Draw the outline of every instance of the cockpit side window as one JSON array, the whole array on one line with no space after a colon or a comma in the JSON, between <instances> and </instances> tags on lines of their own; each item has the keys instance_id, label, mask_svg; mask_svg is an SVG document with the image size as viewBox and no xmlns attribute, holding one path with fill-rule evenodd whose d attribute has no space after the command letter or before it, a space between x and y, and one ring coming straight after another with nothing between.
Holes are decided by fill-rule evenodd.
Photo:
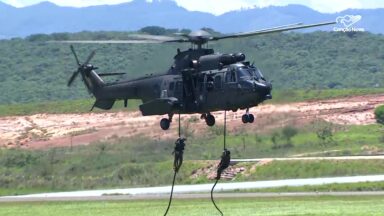
<instances>
[{"instance_id":1,"label":"cockpit side window","mask_svg":"<svg viewBox=\"0 0 384 216\"><path fill-rule=\"evenodd\" d=\"M260 70L256 67L254 67L255 73L257 77L263 80L265 80L264 76L263 75Z\"/></svg>"},{"instance_id":2,"label":"cockpit side window","mask_svg":"<svg viewBox=\"0 0 384 216\"><path fill-rule=\"evenodd\" d=\"M251 66L253 67L239 67L237 71L238 71L238 75L239 79L245 79L254 78L258 80L259 79L264 79L262 74L261 73L258 69L258 68Z\"/></svg>"},{"instance_id":3,"label":"cockpit side window","mask_svg":"<svg viewBox=\"0 0 384 216\"><path fill-rule=\"evenodd\" d=\"M241 78L246 78L253 77L254 75L252 70L249 69L251 68L239 67L238 70L238 77Z\"/></svg>"}]
</instances>

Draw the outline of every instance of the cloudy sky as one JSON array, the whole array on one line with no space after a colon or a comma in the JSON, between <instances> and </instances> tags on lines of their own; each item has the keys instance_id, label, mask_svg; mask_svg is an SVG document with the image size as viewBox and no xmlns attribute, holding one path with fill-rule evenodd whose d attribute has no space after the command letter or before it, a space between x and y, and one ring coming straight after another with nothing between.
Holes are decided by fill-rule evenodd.
<instances>
[{"instance_id":1,"label":"cloudy sky","mask_svg":"<svg viewBox=\"0 0 384 216\"><path fill-rule=\"evenodd\" d=\"M276 5L281 6L289 4L300 4L305 5L317 11L329 13L338 12L350 8L384 8L384 0L161 0L164 1L176 1L178 5L193 11L200 11L212 13L216 15L219 15L226 12L243 8L264 7L272 5ZM28 6L43 1L49 1L61 6L65 6L82 7L94 5L116 4L133 1L131 0L0 0L5 3L18 7ZM152 0L146 0L151 2ZM156 1L160 0L153 0Z\"/></svg>"}]
</instances>

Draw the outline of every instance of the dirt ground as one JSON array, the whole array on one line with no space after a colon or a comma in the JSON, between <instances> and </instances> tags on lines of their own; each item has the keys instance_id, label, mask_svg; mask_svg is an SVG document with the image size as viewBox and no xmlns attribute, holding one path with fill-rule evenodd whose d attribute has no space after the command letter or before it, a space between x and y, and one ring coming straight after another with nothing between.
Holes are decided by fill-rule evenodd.
<instances>
[{"instance_id":1,"label":"dirt ground","mask_svg":"<svg viewBox=\"0 0 384 216\"><path fill-rule=\"evenodd\" d=\"M60 114L40 114L28 116L12 116L0 118L0 146L12 147L19 146L26 148L45 148L61 146L80 145L85 145L113 137L128 137L141 134L141 135L155 138L174 137L177 133L177 115L174 116L173 123L169 131L164 131L160 128L159 123L161 116L141 116L141 112L117 112L115 113ZM384 94L378 94L374 95L358 96L337 99L305 102L285 104L267 104L252 108L249 111L255 115L255 122L252 124L242 124L241 117L245 111L227 112L228 127L229 131L240 130L250 130L261 131L283 126L289 124L301 124L312 121L316 119L321 119L338 124L349 125L363 125L370 124L375 122L373 111L376 106L384 103ZM196 133L205 129L208 127L203 120L200 120L200 115L182 115L182 126L187 127L191 130ZM216 124L223 124L223 112L215 112Z\"/></svg>"}]
</instances>

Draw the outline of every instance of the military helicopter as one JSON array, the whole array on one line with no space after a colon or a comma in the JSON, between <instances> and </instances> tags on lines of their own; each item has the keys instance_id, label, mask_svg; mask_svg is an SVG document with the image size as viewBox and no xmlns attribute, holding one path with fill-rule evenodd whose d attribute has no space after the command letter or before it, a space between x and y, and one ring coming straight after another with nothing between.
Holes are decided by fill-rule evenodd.
<instances>
[{"instance_id":1,"label":"military helicopter","mask_svg":"<svg viewBox=\"0 0 384 216\"><path fill-rule=\"evenodd\" d=\"M80 74L85 85L90 93L94 95L96 100L91 110L95 107L106 110L111 109L116 100L124 100L124 106L126 107L129 99L140 99L144 103L139 106L142 115L168 115L168 118L161 119L160 126L163 130L169 129L174 114L188 114L199 113L209 127L215 125L215 117L210 113L221 110L231 110L235 112L239 109L246 110L242 118L242 123L254 123L254 115L249 113L249 108L256 106L264 101L272 98L271 91L273 86L264 77L258 68L246 61L245 55L241 53L223 54L215 53L213 49L204 46L207 42L225 39L246 37L286 31L334 24L336 22L325 22L306 25L299 23L281 26L250 32L218 36L214 36L203 30L194 31L188 34L178 34L182 38L151 36L138 36L138 40L116 41L61 41L67 43L192 43L191 49L183 51L177 50L173 65L164 74L148 75L140 78L127 80L120 80L113 82L105 83L100 76L121 75L121 73L97 74L96 67L89 63L95 54L95 50L90 54L84 63L80 63L73 46L70 47L78 66L77 70L73 73L68 82L68 87L72 84L76 77Z\"/></svg>"}]
</instances>

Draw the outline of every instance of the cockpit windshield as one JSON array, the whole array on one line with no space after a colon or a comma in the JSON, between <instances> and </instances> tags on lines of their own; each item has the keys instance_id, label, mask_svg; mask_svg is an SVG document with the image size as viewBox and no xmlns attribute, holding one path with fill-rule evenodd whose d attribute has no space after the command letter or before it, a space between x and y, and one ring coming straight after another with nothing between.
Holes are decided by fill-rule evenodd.
<instances>
[{"instance_id":1,"label":"cockpit windshield","mask_svg":"<svg viewBox=\"0 0 384 216\"><path fill-rule=\"evenodd\" d=\"M264 78L259 69L255 67L247 67L243 66L238 68L238 77L241 79L250 79L255 78L256 80L263 79L264 81Z\"/></svg>"}]
</instances>

